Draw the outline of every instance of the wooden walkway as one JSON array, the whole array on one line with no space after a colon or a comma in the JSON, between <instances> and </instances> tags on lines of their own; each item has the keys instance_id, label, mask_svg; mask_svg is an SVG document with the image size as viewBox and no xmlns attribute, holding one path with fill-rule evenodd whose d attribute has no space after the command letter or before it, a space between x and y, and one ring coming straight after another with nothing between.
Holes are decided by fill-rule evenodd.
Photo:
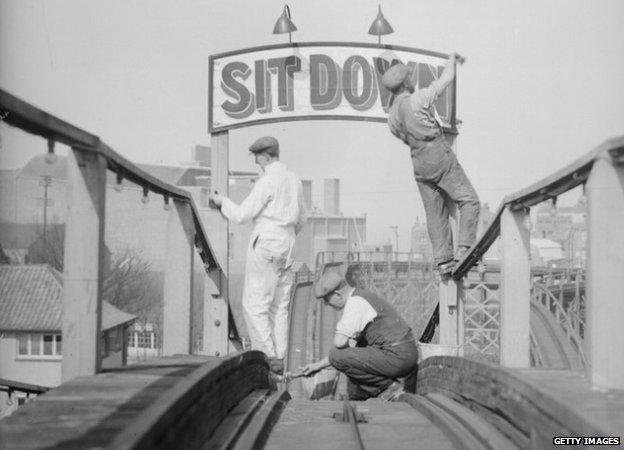
<instances>
[{"instance_id":1,"label":"wooden walkway","mask_svg":"<svg viewBox=\"0 0 624 450\"><path fill-rule=\"evenodd\" d=\"M273 429L266 445L266 450L315 449L325 449L329 450L353 448L354 443L349 423L336 421L333 417L333 413L343 413L343 402L323 400L318 401L302 400L293 400L288 403L279 420ZM396 449L454 449L453 443L425 417L406 403L384 402L377 400L369 400L365 402L354 402L358 412L363 414L367 422L358 424L365 447L373 449L391 448Z\"/></svg>"},{"instance_id":2,"label":"wooden walkway","mask_svg":"<svg viewBox=\"0 0 624 450\"><path fill-rule=\"evenodd\" d=\"M564 370L515 369L511 371L532 386L546 397L550 397L556 400L562 407L557 411L553 411L571 423L578 422L580 418L597 429L603 431L605 435L618 436L624 439L624 390L607 390L592 388L583 373ZM582 433L581 428L577 432Z\"/></svg>"},{"instance_id":3,"label":"wooden walkway","mask_svg":"<svg viewBox=\"0 0 624 450\"><path fill-rule=\"evenodd\" d=\"M228 402L226 392L237 392L232 386L247 386L250 390L262 388L259 384L226 372L224 361L244 375L266 365L264 359L250 352L222 359L217 358L186 356L159 359L90 377L77 378L36 398L0 422L0 450L108 448L117 436L124 441L137 429L130 424L151 420L152 413L142 414L161 404L163 399L187 392L180 388L203 372L220 367L225 385L213 380L197 389L204 392L208 385L219 391L214 398L194 404L196 408L183 408L201 422L205 433L212 433L206 422L212 420L215 427L239 400ZM624 425L624 391L592 389L583 374L566 370L519 369L501 369L457 358L444 357L424 363L422 375L430 379L428 394L446 392L456 397L449 387L462 390L461 398L471 398L475 406L479 404L502 407L519 431L531 436L537 432L542 442L552 442L552 434L571 433L578 436L621 436ZM409 448L453 448L453 441L426 417L407 403L371 400L355 403L368 422L359 424L363 441L370 448ZM320 449L346 447L352 438L348 424L334 420L333 414L342 412L342 402L292 400L286 406L268 439L267 449L301 448ZM439 369L439 390L432 383L431 373ZM176 407L167 407L167 416ZM555 424L549 428L542 424Z\"/></svg>"},{"instance_id":4,"label":"wooden walkway","mask_svg":"<svg viewBox=\"0 0 624 450\"><path fill-rule=\"evenodd\" d=\"M79 377L52 390L21 407L14 413L0 422L0 449L22 450L29 449L79 449L104 447L138 415L170 389L202 364L219 358L184 356L152 360L147 364L138 364L114 371L102 373L92 377Z\"/></svg>"}]
</instances>

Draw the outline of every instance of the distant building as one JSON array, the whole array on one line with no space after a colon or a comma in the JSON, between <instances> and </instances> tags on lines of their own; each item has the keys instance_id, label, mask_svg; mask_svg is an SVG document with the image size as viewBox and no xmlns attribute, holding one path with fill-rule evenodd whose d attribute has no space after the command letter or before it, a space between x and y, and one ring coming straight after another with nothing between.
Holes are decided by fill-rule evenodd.
<instances>
[{"instance_id":1,"label":"distant building","mask_svg":"<svg viewBox=\"0 0 624 450\"><path fill-rule=\"evenodd\" d=\"M551 203L545 203L537 210L532 237L549 239L558 243L562 249L562 259L566 260L571 267L583 267L586 256L587 226L586 225L586 206L582 198L576 205L568 207L560 207L556 206Z\"/></svg>"},{"instance_id":2,"label":"distant building","mask_svg":"<svg viewBox=\"0 0 624 450\"><path fill-rule=\"evenodd\" d=\"M294 259L307 264L311 268L315 268L317 254L321 252L335 252L344 254L348 252L363 251L366 241L366 215L358 216L345 216L340 210L340 179L324 179L324 198L322 210L312 204L312 180L302 180L304 197L304 202L308 210L308 219L306 225L297 237L294 252Z\"/></svg>"},{"instance_id":3,"label":"distant building","mask_svg":"<svg viewBox=\"0 0 624 450\"><path fill-rule=\"evenodd\" d=\"M62 301L63 291L61 274L47 265L0 265L0 378L25 383L49 387L58 386L61 382L62 338ZM126 348L127 336L127 328L134 323L135 316L123 312L106 302L102 303L102 334L101 338L102 364L104 368L118 367L126 364L127 352ZM0 393L0 416L7 403L6 393Z\"/></svg>"},{"instance_id":4,"label":"distant building","mask_svg":"<svg viewBox=\"0 0 624 450\"><path fill-rule=\"evenodd\" d=\"M563 257L563 253L562 246L553 240L540 238L531 238L530 241L531 261L531 265L538 266L548 266L554 261L560 261Z\"/></svg>"}]
</instances>

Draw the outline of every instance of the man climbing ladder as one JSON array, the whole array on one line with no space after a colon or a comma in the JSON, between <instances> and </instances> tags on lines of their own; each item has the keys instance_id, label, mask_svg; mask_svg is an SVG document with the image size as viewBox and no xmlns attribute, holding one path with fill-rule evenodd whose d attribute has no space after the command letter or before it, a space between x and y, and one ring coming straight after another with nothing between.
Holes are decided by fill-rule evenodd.
<instances>
[{"instance_id":1,"label":"man climbing ladder","mask_svg":"<svg viewBox=\"0 0 624 450\"><path fill-rule=\"evenodd\" d=\"M475 242L479 211L479 202L477 194L445 138L436 113L434 103L437 98L451 83L455 77L457 55L453 53L439 78L426 87L416 90L410 67L400 63L390 67L382 77L383 86L395 95L388 113L388 123L391 133L409 146L413 165L414 174L422 199L426 214L428 232L432 246L434 260L438 266L440 274L444 276L451 273L455 264ZM458 206L460 217L457 253L453 253L453 241L449 218L449 209L446 201L447 197Z\"/></svg>"}]
</instances>

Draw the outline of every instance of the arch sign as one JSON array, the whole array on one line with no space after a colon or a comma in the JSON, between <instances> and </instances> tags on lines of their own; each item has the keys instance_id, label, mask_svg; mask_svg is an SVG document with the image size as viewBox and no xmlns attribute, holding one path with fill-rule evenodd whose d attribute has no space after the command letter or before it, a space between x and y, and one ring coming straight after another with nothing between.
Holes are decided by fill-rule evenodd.
<instances>
[{"instance_id":1,"label":"arch sign","mask_svg":"<svg viewBox=\"0 0 624 450\"><path fill-rule=\"evenodd\" d=\"M405 47L370 44L325 42L321 43L300 43L251 48L209 56L209 132L214 133L249 125L272 122L298 120L337 119L385 122L392 95L381 85L381 77L391 65L402 62L414 68L413 76L417 86L426 86L440 75L449 55ZM436 108L445 126L453 131L455 127L455 82L437 99Z\"/></svg>"}]
</instances>

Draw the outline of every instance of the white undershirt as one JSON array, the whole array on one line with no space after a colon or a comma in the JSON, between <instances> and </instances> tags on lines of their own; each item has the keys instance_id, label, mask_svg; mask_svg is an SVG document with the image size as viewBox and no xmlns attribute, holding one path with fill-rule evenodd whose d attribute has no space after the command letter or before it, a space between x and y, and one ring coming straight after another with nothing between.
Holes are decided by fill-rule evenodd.
<instances>
[{"instance_id":1,"label":"white undershirt","mask_svg":"<svg viewBox=\"0 0 624 450\"><path fill-rule=\"evenodd\" d=\"M366 326L376 318L378 314L375 310L363 297L352 295L347 298L344 308L342 316L336 326L336 333L346 336L352 339L356 339L360 333L364 330Z\"/></svg>"}]
</instances>

